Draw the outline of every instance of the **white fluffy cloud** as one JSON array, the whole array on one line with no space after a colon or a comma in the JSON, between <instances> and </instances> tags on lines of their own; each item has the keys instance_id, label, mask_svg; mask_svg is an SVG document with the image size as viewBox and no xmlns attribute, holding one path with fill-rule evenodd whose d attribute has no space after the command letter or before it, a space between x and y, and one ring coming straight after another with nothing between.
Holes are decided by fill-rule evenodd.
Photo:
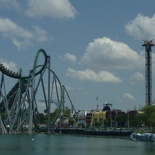
<instances>
[{"instance_id":1,"label":"white fluffy cloud","mask_svg":"<svg viewBox=\"0 0 155 155\"><path fill-rule=\"evenodd\" d=\"M73 7L69 1L70 0L28 0L28 9L26 10L26 14L31 17L39 17L48 16L54 18L60 18L58 19L65 18L74 18L76 13L76 11L74 7Z\"/></svg>"},{"instance_id":2,"label":"white fluffy cloud","mask_svg":"<svg viewBox=\"0 0 155 155\"><path fill-rule=\"evenodd\" d=\"M24 3L17 0L0 0L0 7L10 9L19 10L17 11L25 10L26 15L27 15L30 17L50 17L59 19L66 18L75 18L75 16L77 12L75 8L72 5L69 0L26 0Z\"/></svg>"},{"instance_id":3,"label":"white fluffy cloud","mask_svg":"<svg viewBox=\"0 0 155 155\"><path fill-rule=\"evenodd\" d=\"M79 79L80 80L84 80L98 82L112 82L116 83L121 82L121 79L118 77L117 77L113 74L107 71L101 71L97 73L90 69L82 70L75 70L71 68L69 68L66 73L66 76L73 78Z\"/></svg>"},{"instance_id":4,"label":"white fluffy cloud","mask_svg":"<svg viewBox=\"0 0 155 155\"><path fill-rule=\"evenodd\" d=\"M63 58L64 60L70 62L75 63L76 61L77 60L75 55L69 53L65 53L65 54Z\"/></svg>"},{"instance_id":5,"label":"white fluffy cloud","mask_svg":"<svg viewBox=\"0 0 155 155\"><path fill-rule=\"evenodd\" d=\"M34 34L33 34L37 41L42 42L47 41L48 40L48 36L47 31L37 26L32 27L34 28Z\"/></svg>"},{"instance_id":6,"label":"white fluffy cloud","mask_svg":"<svg viewBox=\"0 0 155 155\"><path fill-rule=\"evenodd\" d=\"M0 33L5 37L11 40L13 44L19 48L24 47L30 44L32 40L33 41L37 41L39 42L46 41L48 39L47 32L41 28L37 27L38 26L33 27L32 31L30 31L16 24L15 22L8 18L0 18Z\"/></svg>"},{"instance_id":7,"label":"white fluffy cloud","mask_svg":"<svg viewBox=\"0 0 155 155\"><path fill-rule=\"evenodd\" d=\"M125 25L126 32L130 35L136 38L137 39L143 40L147 39L150 40L155 38L155 13L152 17L152 18L139 14L138 14L135 19L132 20L132 21Z\"/></svg>"},{"instance_id":8,"label":"white fluffy cloud","mask_svg":"<svg viewBox=\"0 0 155 155\"><path fill-rule=\"evenodd\" d=\"M86 49L86 51L82 59L83 62L93 66L97 67L101 69L106 68L122 68L120 69L132 68L141 67L144 62L144 60L142 56L137 54L137 53L130 48L127 44L120 42L114 41L108 38L104 37L102 38L98 38L93 40L95 41L89 43L89 44Z\"/></svg>"},{"instance_id":9,"label":"white fluffy cloud","mask_svg":"<svg viewBox=\"0 0 155 155\"><path fill-rule=\"evenodd\" d=\"M14 62L5 60L0 58L0 63L2 64L8 69L12 71L17 71L17 68L15 63Z\"/></svg>"},{"instance_id":10,"label":"white fluffy cloud","mask_svg":"<svg viewBox=\"0 0 155 155\"><path fill-rule=\"evenodd\" d=\"M135 97L129 93L124 93L123 96L123 98L130 100L135 100Z\"/></svg>"}]
</instances>

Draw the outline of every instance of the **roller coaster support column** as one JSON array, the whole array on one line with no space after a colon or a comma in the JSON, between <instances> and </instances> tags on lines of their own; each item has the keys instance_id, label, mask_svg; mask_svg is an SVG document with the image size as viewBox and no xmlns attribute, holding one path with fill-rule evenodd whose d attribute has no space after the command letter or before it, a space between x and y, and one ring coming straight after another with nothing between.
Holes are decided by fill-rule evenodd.
<instances>
[{"instance_id":1,"label":"roller coaster support column","mask_svg":"<svg viewBox=\"0 0 155 155\"><path fill-rule=\"evenodd\" d=\"M32 75L32 82L31 80L32 84L31 95L31 99L29 105L29 121L28 134L32 134L32 127L33 115L33 111L32 107L33 109L34 95L34 87L35 89L34 84L35 84L34 79L35 77L33 72Z\"/></svg>"},{"instance_id":2,"label":"roller coaster support column","mask_svg":"<svg viewBox=\"0 0 155 155\"><path fill-rule=\"evenodd\" d=\"M48 133L52 132L51 131L51 125L50 114L51 104L50 91L50 77L51 79L50 74L50 56L48 56L47 60L48 58L47 62L48 60L48 125L47 123Z\"/></svg>"},{"instance_id":3,"label":"roller coaster support column","mask_svg":"<svg viewBox=\"0 0 155 155\"><path fill-rule=\"evenodd\" d=\"M3 134L7 134L7 132L6 128L5 128L1 118L1 113L0 115L0 122L2 133Z\"/></svg>"}]
</instances>

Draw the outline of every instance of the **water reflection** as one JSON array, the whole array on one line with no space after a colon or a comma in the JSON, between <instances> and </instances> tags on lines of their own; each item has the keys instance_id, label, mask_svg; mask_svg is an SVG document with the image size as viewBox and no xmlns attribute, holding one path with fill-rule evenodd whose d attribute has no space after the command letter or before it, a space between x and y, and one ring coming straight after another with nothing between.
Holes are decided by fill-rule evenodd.
<instances>
[{"instance_id":1,"label":"water reflection","mask_svg":"<svg viewBox=\"0 0 155 155\"><path fill-rule=\"evenodd\" d=\"M0 135L0 149L1 155L52 155L50 154L67 155L71 154L74 155L102 155L100 154L109 155L130 155L134 154L139 155L153 155L155 152L155 143L151 142L138 142L130 141L129 139L111 138L84 136L79 136L59 135Z\"/></svg>"}]
</instances>

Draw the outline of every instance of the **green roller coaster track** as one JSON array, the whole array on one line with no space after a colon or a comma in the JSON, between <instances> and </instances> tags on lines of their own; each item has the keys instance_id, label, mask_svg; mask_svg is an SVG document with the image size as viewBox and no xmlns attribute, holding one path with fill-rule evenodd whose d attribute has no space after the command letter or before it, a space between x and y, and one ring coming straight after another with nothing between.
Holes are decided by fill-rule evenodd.
<instances>
[{"instance_id":1,"label":"green roller coaster track","mask_svg":"<svg viewBox=\"0 0 155 155\"><path fill-rule=\"evenodd\" d=\"M13 87L15 88L11 90L13 91L9 93L12 94L7 96L9 96L8 101L15 97L16 93L14 89L23 87L26 83L25 81L23 86L23 83L22 85L23 80L26 81L33 78L42 73L45 69L49 69L52 74L54 75L55 81L56 79L60 86L60 97L58 110L52 122L49 123L52 125L56 122L56 121L61 113L62 109L62 106L64 102L64 90L59 79L55 73L54 71L53 71L47 66L49 62L48 61L49 55L48 57L46 53L43 49L39 49L35 57L34 64L33 63L33 68L28 76L22 76L22 72L21 68L19 72L14 72L8 69L1 63L0 64L0 70L2 73L3 74L12 78L18 79L19 80L17 84ZM41 55L39 54L43 54L44 58L44 62L43 65L39 65L37 66L39 56ZM4 106L3 103L4 105L3 100L0 104L2 106ZM35 122L37 121L33 120L37 127L38 128L37 124ZM37 69L38 67L42 67L38 70ZM34 120L34 115L33 118ZM12 106L11 104L10 106ZM35 93L34 94L35 96Z\"/></svg>"},{"instance_id":2,"label":"green roller coaster track","mask_svg":"<svg viewBox=\"0 0 155 155\"><path fill-rule=\"evenodd\" d=\"M0 64L0 71L4 74L12 78L21 79L27 79L31 78L31 74L27 76L22 76L20 72L18 73L19 72L14 72L8 69L1 63ZM45 61L43 65L41 66L43 66L40 70L35 73L35 77L36 76L42 72L45 68L47 63L47 57L48 57L46 53L43 49L39 49L35 57L33 68L32 72L35 72L35 67L36 67L39 55L41 53L44 55Z\"/></svg>"}]
</instances>

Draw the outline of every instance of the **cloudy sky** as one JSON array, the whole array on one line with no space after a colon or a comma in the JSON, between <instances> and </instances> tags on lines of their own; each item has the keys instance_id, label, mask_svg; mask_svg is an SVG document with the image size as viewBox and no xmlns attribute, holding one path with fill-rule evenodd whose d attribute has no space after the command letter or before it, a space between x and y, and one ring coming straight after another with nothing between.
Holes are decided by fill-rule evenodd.
<instances>
[{"instance_id":1,"label":"cloudy sky","mask_svg":"<svg viewBox=\"0 0 155 155\"><path fill-rule=\"evenodd\" d=\"M155 40L155 1L151 0L147 1L135 0L87 0L0 0L0 61L8 68L17 72L21 68L26 75L31 70L35 55L39 48L43 48L51 58L51 65L56 74L60 78L61 83L65 85L76 109L84 109L88 110L96 108L97 101L96 98L98 97L99 108L102 108L104 103L111 103L114 109L129 110L142 108L145 104L145 50L142 46L144 40ZM154 67L155 61L154 48L152 49L153 77L153 100L155 97L155 85L154 81L155 77Z\"/></svg>"}]
</instances>

